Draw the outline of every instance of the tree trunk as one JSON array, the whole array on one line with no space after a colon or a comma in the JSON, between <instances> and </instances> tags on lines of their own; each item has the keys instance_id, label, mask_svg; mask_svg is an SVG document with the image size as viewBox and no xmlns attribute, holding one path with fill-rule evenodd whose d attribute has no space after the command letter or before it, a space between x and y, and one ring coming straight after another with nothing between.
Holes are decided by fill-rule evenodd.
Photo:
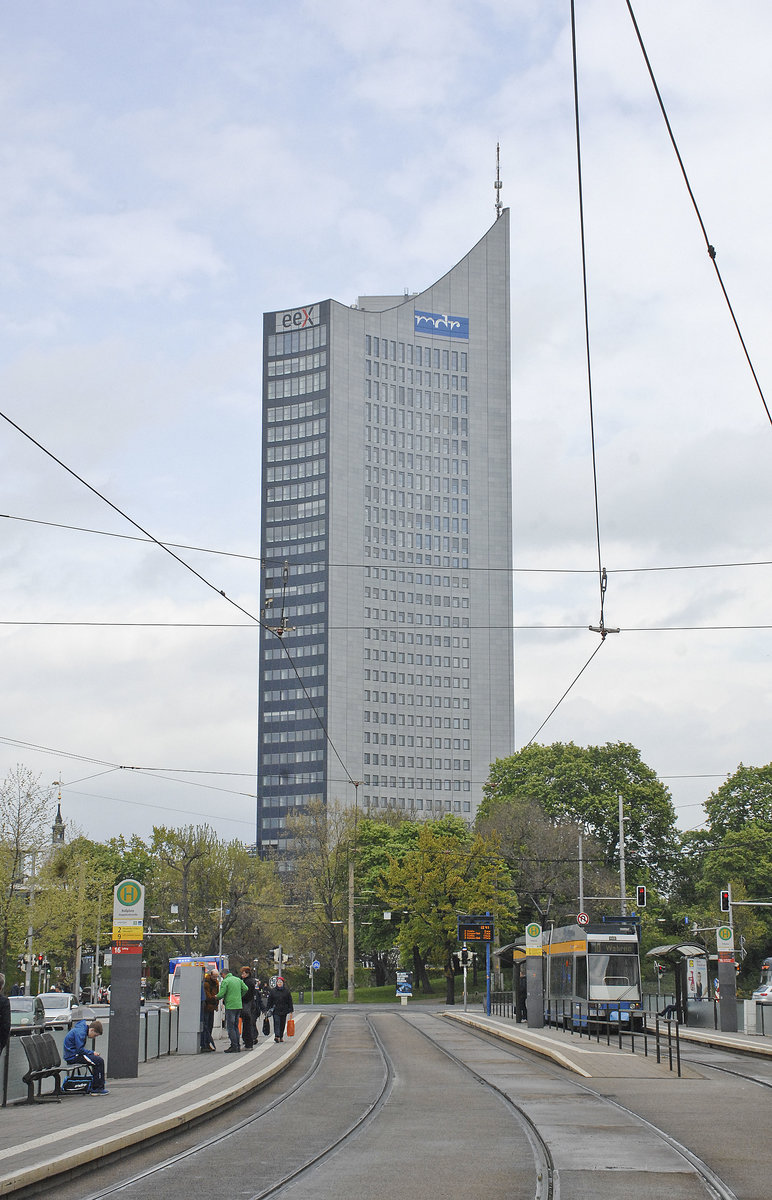
<instances>
[{"instance_id":1,"label":"tree trunk","mask_svg":"<svg viewBox=\"0 0 772 1200\"><path fill-rule=\"evenodd\" d=\"M413 986L416 991L421 991L427 994L434 994L429 980L425 962L421 956L418 947L414 945L412 954L413 956Z\"/></svg>"},{"instance_id":2,"label":"tree trunk","mask_svg":"<svg viewBox=\"0 0 772 1200\"><path fill-rule=\"evenodd\" d=\"M387 955L383 954L379 952L375 952L372 959L373 963L374 978L376 987L380 987L385 985L387 980Z\"/></svg>"},{"instance_id":3,"label":"tree trunk","mask_svg":"<svg viewBox=\"0 0 772 1200\"><path fill-rule=\"evenodd\" d=\"M445 970L446 986L446 1005L455 1005L455 978L452 966L446 966Z\"/></svg>"}]
</instances>

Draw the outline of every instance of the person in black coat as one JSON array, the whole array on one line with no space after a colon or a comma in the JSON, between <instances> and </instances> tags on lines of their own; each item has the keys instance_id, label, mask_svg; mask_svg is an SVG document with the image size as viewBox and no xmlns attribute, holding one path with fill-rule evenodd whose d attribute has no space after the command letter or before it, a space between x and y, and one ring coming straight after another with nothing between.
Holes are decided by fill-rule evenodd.
<instances>
[{"instance_id":1,"label":"person in black coat","mask_svg":"<svg viewBox=\"0 0 772 1200\"><path fill-rule=\"evenodd\" d=\"M255 1014L256 981L249 966L245 965L240 972L242 981L247 985L247 991L242 998L241 1033L245 1049L252 1050L257 1041L256 1012Z\"/></svg>"},{"instance_id":2,"label":"person in black coat","mask_svg":"<svg viewBox=\"0 0 772 1200\"><path fill-rule=\"evenodd\" d=\"M273 1016L274 1036L274 1042L283 1042L286 1022L288 1015L295 1011L290 990L286 985L282 976L277 977L276 986L269 991L267 1012Z\"/></svg>"}]
</instances>

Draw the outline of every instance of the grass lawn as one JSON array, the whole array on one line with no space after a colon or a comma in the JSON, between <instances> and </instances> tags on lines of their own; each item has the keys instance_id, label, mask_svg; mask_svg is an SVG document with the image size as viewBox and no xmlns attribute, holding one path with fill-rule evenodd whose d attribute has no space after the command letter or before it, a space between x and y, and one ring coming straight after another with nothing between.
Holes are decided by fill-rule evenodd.
<instances>
[{"instance_id":1,"label":"grass lawn","mask_svg":"<svg viewBox=\"0 0 772 1200\"><path fill-rule=\"evenodd\" d=\"M401 1000L396 994L395 984L391 983L380 987L355 987L355 1002L365 1004L379 1004L392 1003L400 1006ZM443 975L437 978L430 977L433 993L414 992L408 1004L422 1003L444 1004L446 996L446 982ZM347 989L345 983L341 987L341 995L337 999L330 990L314 989L314 1005L347 1004ZM456 1001L463 1000L463 981L456 980ZM310 987L305 987L304 992L304 1003L310 1003L311 999ZM293 995L297 1001L298 992L293 989ZM471 989L468 998L472 999Z\"/></svg>"}]
</instances>

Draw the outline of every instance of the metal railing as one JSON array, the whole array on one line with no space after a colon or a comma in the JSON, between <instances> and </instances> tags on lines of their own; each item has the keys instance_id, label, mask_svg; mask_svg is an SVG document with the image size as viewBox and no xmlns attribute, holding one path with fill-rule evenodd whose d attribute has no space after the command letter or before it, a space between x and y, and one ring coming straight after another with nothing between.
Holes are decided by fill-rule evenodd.
<instances>
[{"instance_id":1,"label":"metal railing","mask_svg":"<svg viewBox=\"0 0 772 1200\"><path fill-rule=\"evenodd\" d=\"M610 1008L590 1003L565 1000L547 1004L544 1015L545 1025L555 1027L580 1038L586 1037L599 1043L603 1040L610 1046L613 1040L620 1050L627 1048L635 1055L642 1048L644 1056L648 1057L652 1046L658 1064L666 1059L669 1069L681 1076L679 1021L653 1015L640 1009ZM491 994L491 1015L514 1019L512 993L497 992Z\"/></svg>"},{"instance_id":2,"label":"metal railing","mask_svg":"<svg viewBox=\"0 0 772 1200\"><path fill-rule=\"evenodd\" d=\"M140 1011L140 1027L138 1045L138 1062L142 1063L176 1053L177 1048L178 1010L165 1008L147 1008ZM21 1080L28 1067L28 1061L18 1038L42 1031L42 1027L12 1027L9 1043L0 1056L0 1080L2 1087L2 1107L27 1098L27 1087ZM103 1037L96 1047L106 1060L106 1068L109 1076L109 1037ZM61 1056L66 1029L53 1029L52 1032ZM104 1018L103 1023L106 1035L109 1028L109 1018Z\"/></svg>"}]
</instances>

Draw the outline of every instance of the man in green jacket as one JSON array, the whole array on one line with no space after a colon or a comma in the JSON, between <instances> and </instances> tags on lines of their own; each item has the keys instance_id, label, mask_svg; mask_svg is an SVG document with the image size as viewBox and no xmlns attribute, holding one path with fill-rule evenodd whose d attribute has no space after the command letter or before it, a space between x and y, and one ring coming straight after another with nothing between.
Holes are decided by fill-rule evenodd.
<instances>
[{"instance_id":1,"label":"man in green jacket","mask_svg":"<svg viewBox=\"0 0 772 1200\"><path fill-rule=\"evenodd\" d=\"M216 998L224 1000L227 1033L230 1041L230 1045L225 1052L240 1052L240 1043L238 1027L238 1020L241 1014L242 1004L242 998L248 991L247 986L239 976L226 970Z\"/></svg>"}]
</instances>

